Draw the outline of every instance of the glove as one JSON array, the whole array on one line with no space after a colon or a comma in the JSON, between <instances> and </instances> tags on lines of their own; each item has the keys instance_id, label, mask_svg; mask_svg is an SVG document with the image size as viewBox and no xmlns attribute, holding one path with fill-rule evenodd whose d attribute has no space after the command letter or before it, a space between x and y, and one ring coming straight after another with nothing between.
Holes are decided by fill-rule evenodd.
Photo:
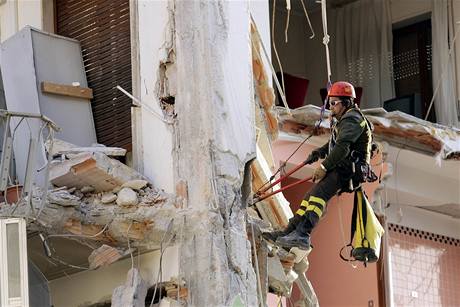
<instances>
[{"instance_id":1,"label":"glove","mask_svg":"<svg viewBox=\"0 0 460 307\"><path fill-rule=\"evenodd\" d=\"M311 164L319 160L320 156L319 152L315 151L312 151L305 161L305 164Z\"/></svg>"},{"instance_id":2,"label":"glove","mask_svg":"<svg viewBox=\"0 0 460 307\"><path fill-rule=\"evenodd\" d=\"M314 182L322 180L325 176L326 175L326 171L322 165L321 165L316 168L312 177L312 181Z\"/></svg>"}]
</instances>

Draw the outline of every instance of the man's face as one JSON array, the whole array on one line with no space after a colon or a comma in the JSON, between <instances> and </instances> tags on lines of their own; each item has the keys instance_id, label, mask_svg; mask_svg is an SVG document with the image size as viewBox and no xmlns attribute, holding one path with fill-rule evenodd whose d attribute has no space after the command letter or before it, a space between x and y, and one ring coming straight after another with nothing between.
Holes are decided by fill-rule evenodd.
<instances>
[{"instance_id":1,"label":"man's face","mask_svg":"<svg viewBox=\"0 0 460 307\"><path fill-rule=\"evenodd\" d=\"M329 103L331 114L331 115L335 117L340 116L343 112L345 108L340 98L338 97L330 97L329 99Z\"/></svg>"}]
</instances>

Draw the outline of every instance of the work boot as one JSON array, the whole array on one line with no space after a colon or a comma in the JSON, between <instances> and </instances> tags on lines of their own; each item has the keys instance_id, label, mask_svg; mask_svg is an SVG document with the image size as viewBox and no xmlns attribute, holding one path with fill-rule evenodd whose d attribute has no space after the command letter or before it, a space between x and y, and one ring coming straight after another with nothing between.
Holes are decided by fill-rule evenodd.
<instances>
[{"instance_id":1,"label":"work boot","mask_svg":"<svg viewBox=\"0 0 460 307\"><path fill-rule=\"evenodd\" d=\"M302 250L308 250L310 247L310 235L308 234L301 234L296 230L293 231L287 235L280 237L276 240L276 244L282 247L292 248L293 247L297 247Z\"/></svg>"},{"instance_id":2,"label":"work boot","mask_svg":"<svg viewBox=\"0 0 460 307\"><path fill-rule=\"evenodd\" d=\"M262 237L266 240L270 242L275 243L278 237L281 237L286 235L290 232L282 231L276 231L272 232L266 232L262 233Z\"/></svg>"},{"instance_id":3,"label":"work boot","mask_svg":"<svg viewBox=\"0 0 460 307\"><path fill-rule=\"evenodd\" d=\"M297 225L301 222L302 218L301 216L297 215L296 215L290 219L288 224L286 228L284 230L280 231L268 232L262 233L262 237L268 241L275 243L278 238L278 237L282 237L287 235L296 229Z\"/></svg>"}]
</instances>

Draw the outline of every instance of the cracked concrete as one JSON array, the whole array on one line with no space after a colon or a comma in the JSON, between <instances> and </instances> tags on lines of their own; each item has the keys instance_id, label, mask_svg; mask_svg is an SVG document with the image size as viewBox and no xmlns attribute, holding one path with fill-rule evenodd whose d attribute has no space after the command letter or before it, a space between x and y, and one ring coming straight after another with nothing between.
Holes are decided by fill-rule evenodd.
<instances>
[{"instance_id":1,"label":"cracked concrete","mask_svg":"<svg viewBox=\"0 0 460 307\"><path fill-rule=\"evenodd\" d=\"M189 289L188 303L192 306L228 306L239 295L247 306L257 306L256 279L251 260L251 247L246 234L246 208L250 180L246 180L248 169L245 164L255 157L255 137L251 63L248 25L240 20L250 20L247 8L239 3L199 1L175 1L177 91L175 106L177 121L174 132L176 142L174 150L176 167L176 182L186 181L188 189L188 214L185 219L184 235L181 246L180 269ZM236 62L243 63L237 67ZM229 50L230 45L235 49Z\"/></svg>"}]
</instances>

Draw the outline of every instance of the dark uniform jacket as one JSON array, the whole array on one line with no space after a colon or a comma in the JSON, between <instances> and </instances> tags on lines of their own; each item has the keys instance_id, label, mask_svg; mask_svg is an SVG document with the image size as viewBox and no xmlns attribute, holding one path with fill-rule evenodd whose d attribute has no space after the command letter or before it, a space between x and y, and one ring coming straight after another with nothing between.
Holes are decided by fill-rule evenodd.
<instances>
[{"instance_id":1,"label":"dark uniform jacket","mask_svg":"<svg viewBox=\"0 0 460 307\"><path fill-rule=\"evenodd\" d=\"M319 154L321 158L326 158L322 163L326 170L330 171L336 168L348 169L352 161L358 159L362 162L369 164L371 155L372 137L372 132L373 126L365 117L357 107L352 107L345 112L342 116L332 127L331 138L329 142L316 150ZM350 156L353 151L353 157Z\"/></svg>"}]
</instances>

